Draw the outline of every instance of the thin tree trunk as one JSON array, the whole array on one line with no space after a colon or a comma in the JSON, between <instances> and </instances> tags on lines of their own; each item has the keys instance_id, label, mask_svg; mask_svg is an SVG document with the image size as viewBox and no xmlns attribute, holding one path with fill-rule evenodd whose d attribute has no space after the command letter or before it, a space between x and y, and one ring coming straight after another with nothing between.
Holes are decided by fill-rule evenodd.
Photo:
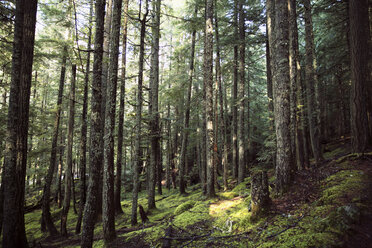
<instances>
[{"instance_id":1,"label":"thin tree trunk","mask_svg":"<svg viewBox=\"0 0 372 248\"><path fill-rule=\"evenodd\" d=\"M57 155L57 149L58 137L62 104L63 91L65 82L66 66L67 55L68 51L67 50L67 46L65 46L63 50L62 58L60 79L59 86L57 103L57 107L54 126L54 132L53 136L49 168L44 187L43 195L42 216L44 222L48 230L50 235L57 235L58 232L55 226L51 217L50 210L50 200L49 202L50 195L50 191L54 173Z\"/></svg>"},{"instance_id":2,"label":"thin tree trunk","mask_svg":"<svg viewBox=\"0 0 372 248\"><path fill-rule=\"evenodd\" d=\"M321 132L320 127L319 104L317 95L316 90L319 87L317 78L316 71L314 40L313 27L312 20L311 7L310 0L304 0L305 16L306 49L306 65L305 69L306 73L307 103L307 108L309 121L310 137L313 155L317 165L323 158L320 142L320 138Z\"/></svg>"},{"instance_id":3,"label":"thin tree trunk","mask_svg":"<svg viewBox=\"0 0 372 248\"><path fill-rule=\"evenodd\" d=\"M16 0L16 4L12 61L12 66L8 114L6 145L5 152L3 177L4 189L4 199L3 212L5 213L3 221L3 240L2 245L4 248L9 247L28 247L27 239L25 231L24 215L25 181L27 162L27 141L29 113L29 105L32 71L34 44L37 6L37 0Z\"/></svg>"},{"instance_id":4,"label":"thin tree trunk","mask_svg":"<svg viewBox=\"0 0 372 248\"><path fill-rule=\"evenodd\" d=\"M214 155L214 147L213 118L213 0L206 0L205 32L204 57L204 85L206 94L205 98L206 116L206 139L207 143L206 150L207 157L206 161L207 173L207 197L215 197L214 172L214 165L213 161Z\"/></svg>"},{"instance_id":5,"label":"thin tree trunk","mask_svg":"<svg viewBox=\"0 0 372 248\"><path fill-rule=\"evenodd\" d=\"M238 97L238 104L239 108L238 119L238 151L239 157L238 162L239 160L238 171L238 183L243 182L245 177L246 172L245 155L245 149L246 145L245 138L245 121L244 117L245 107L245 23L244 4L244 0L239 0L239 8L238 6L239 14L239 64L238 68L239 74Z\"/></svg>"},{"instance_id":6,"label":"thin tree trunk","mask_svg":"<svg viewBox=\"0 0 372 248\"><path fill-rule=\"evenodd\" d=\"M102 109L101 105L102 97L102 63L103 51L104 29L105 0L96 0L95 8L96 12L96 26L95 43L94 47L95 51L94 56L93 75L92 88L91 111L90 150L90 170L86 204L84 208L83 221L83 228L81 238L81 248L92 248L94 227L96 219L97 206L101 171L103 155L102 150L102 137L103 133L102 126Z\"/></svg>"},{"instance_id":7,"label":"thin tree trunk","mask_svg":"<svg viewBox=\"0 0 372 248\"><path fill-rule=\"evenodd\" d=\"M75 101L75 91L76 71L76 67L75 63L72 67L72 75L70 93L69 98L70 96L69 103L69 113L68 130L67 153L67 168L65 172L65 191L64 195L63 206L61 214L61 235L65 237L68 235L67 230L67 222L68 214L70 206L71 195L72 177L72 169L73 161L72 156L73 134L74 129Z\"/></svg>"},{"instance_id":8,"label":"thin tree trunk","mask_svg":"<svg viewBox=\"0 0 372 248\"><path fill-rule=\"evenodd\" d=\"M118 116L119 116L118 127L118 137L117 152L116 173L115 184L116 188L115 195L115 210L116 214L123 213L121 206L121 176L122 168L123 152L124 130L124 121L125 99L125 90L126 62L127 40L128 18L128 14L129 16L128 10L129 0L124 0L124 10L123 33L123 41L122 68L121 75L120 98L120 104Z\"/></svg>"},{"instance_id":9,"label":"thin tree trunk","mask_svg":"<svg viewBox=\"0 0 372 248\"><path fill-rule=\"evenodd\" d=\"M239 56L238 49L238 42L234 46L234 68L233 72L232 103L232 107L233 123L232 121L233 140L232 144L233 146L232 150L233 160L232 167L233 165L233 177L237 179L238 177L239 154L238 151L238 111L237 107L238 103L237 98L238 100L238 54ZM238 26L239 28L238 19L238 0L234 0L234 7L235 5L234 14L234 36L236 43L239 38L238 35Z\"/></svg>"},{"instance_id":10,"label":"thin tree trunk","mask_svg":"<svg viewBox=\"0 0 372 248\"><path fill-rule=\"evenodd\" d=\"M139 66L138 83L137 93L136 116L136 124L135 145L133 169L133 184L132 203L131 222L132 227L137 224L137 217L138 195L140 185L139 178L139 172L141 164L141 152L140 150L142 122L142 104L143 100L142 91L143 79L145 47L146 21L148 13L148 0L145 0L145 12L141 20L141 4L139 10L139 18L141 21L140 44Z\"/></svg>"},{"instance_id":11,"label":"thin tree trunk","mask_svg":"<svg viewBox=\"0 0 372 248\"><path fill-rule=\"evenodd\" d=\"M192 90L192 86L194 71L195 43L196 45L196 32L195 28L192 32L191 53L190 55L189 70L188 74L187 91L185 107L184 122L184 127L182 133L181 155L180 158L180 174L179 172L180 180L180 194L184 194L186 193L185 189L186 185L184 178L185 174L185 165L187 149L189 132L190 112L190 105ZM192 18L197 18L197 6L195 6L194 17Z\"/></svg>"},{"instance_id":12,"label":"thin tree trunk","mask_svg":"<svg viewBox=\"0 0 372 248\"><path fill-rule=\"evenodd\" d=\"M224 111L223 99L222 80L221 61L220 48L219 31L217 11L215 11L215 25L216 47L216 79L218 91L220 111L220 126L221 134L223 145L223 151L222 162L221 160L223 167L223 178L224 190L225 192L228 188L228 170L229 166L228 159L228 147L227 140L226 121ZM217 0L215 0L215 6L217 6Z\"/></svg>"},{"instance_id":13,"label":"thin tree trunk","mask_svg":"<svg viewBox=\"0 0 372 248\"><path fill-rule=\"evenodd\" d=\"M82 120L81 131L80 154L80 174L81 174L80 178L81 182L80 189L80 196L79 213L75 231L76 234L79 234L81 230L81 225L82 217L86 200L86 163L87 141L87 120L88 100L89 78L90 70L91 38L92 36L93 0L91 0L90 3L89 29L87 49L88 50L87 57L87 61L84 82L84 92L83 101Z\"/></svg>"}]
</instances>

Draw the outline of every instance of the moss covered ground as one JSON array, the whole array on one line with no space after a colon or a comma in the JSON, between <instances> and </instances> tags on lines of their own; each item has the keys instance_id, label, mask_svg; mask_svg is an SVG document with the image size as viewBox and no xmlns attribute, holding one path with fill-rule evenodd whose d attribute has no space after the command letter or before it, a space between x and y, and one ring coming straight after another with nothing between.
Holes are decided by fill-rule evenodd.
<instances>
[{"instance_id":1,"label":"moss covered ground","mask_svg":"<svg viewBox=\"0 0 372 248\"><path fill-rule=\"evenodd\" d=\"M131 197L128 193L122 202L123 214L116 217L117 238L111 247L161 247L166 240L173 247L305 247L354 247L345 244L353 244L353 237L360 231L357 227L362 225L364 216L369 216L371 212L371 191L372 161L359 156L350 156L354 159L343 158L339 156L345 151L341 148L336 148L325 156L330 161L317 168L313 168L296 173L293 184L285 195L279 196L271 192L272 202L271 210L267 215L255 221L251 220L249 211L250 197L250 181L249 177L242 183L224 192L218 192L216 197L212 199L205 198L199 185L189 186L187 195L180 195L177 190L163 190L163 195L156 195L156 209L148 211L149 222L134 227L130 227ZM52 239L40 231L40 223L41 209L25 214L26 231L30 244L40 244L44 247L79 247L79 236L74 234L77 216L71 209L68 220L68 230L70 234L69 239L56 238ZM94 247L104 247L101 222L96 224ZM139 202L146 210L147 202L146 192L140 192ZM59 209L52 208L56 226L59 227ZM273 175L273 171L269 170L269 175ZM270 181L275 179L271 176ZM235 182L231 181L230 186Z\"/></svg>"}]
</instances>

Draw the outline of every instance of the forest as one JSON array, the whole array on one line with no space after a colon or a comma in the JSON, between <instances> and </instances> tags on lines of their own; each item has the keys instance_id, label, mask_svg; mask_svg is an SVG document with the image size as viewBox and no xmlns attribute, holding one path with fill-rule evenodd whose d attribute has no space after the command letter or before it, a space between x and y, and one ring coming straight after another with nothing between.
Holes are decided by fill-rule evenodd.
<instances>
[{"instance_id":1,"label":"forest","mask_svg":"<svg viewBox=\"0 0 372 248\"><path fill-rule=\"evenodd\" d=\"M91 0L0 0L0 239L2 248L111 247L283 247L372 247L372 2L366 0Z\"/></svg>"}]
</instances>

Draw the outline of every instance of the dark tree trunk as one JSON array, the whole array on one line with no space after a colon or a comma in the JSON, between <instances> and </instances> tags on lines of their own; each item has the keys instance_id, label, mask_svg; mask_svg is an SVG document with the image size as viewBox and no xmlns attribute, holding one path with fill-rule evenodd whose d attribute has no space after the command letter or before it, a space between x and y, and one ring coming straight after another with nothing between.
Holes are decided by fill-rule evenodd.
<instances>
[{"instance_id":1,"label":"dark tree trunk","mask_svg":"<svg viewBox=\"0 0 372 248\"><path fill-rule=\"evenodd\" d=\"M129 0L124 0L124 6L123 37L123 43L122 66L121 78L120 93L120 104L118 116L119 117L118 126L117 155L116 170L115 187L116 185L115 194L115 210L116 214L123 213L121 206L121 177L122 169L123 153L124 131L124 120L125 98L125 90L126 62L127 40L128 18L128 10ZM124 165L125 168L125 162Z\"/></svg>"},{"instance_id":2,"label":"dark tree trunk","mask_svg":"<svg viewBox=\"0 0 372 248\"><path fill-rule=\"evenodd\" d=\"M24 197L25 181L27 162L27 142L30 92L31 85L34 43L37 6L37 0L31 0L27 1L21 0L17 0L16 5L12 62L12 66L10 92L8 112L7 132L3 175L4 191L4 198L3 213L5 213L3 221L3 240L2 244L4 248L11 247L28 247L25 230L24 215Z\"/></svg>"},{"instance_id":3,"label":"dark tree trunk","mask_svg":"<svg viewBox=\"0 0 372 248\"><path fill-rule=\"evenodd\" d=\"M114 189L114 140L115 122L116 98L118 75L119 40L120 35L122 0L114 0L112 24L112 31L110 39L110 54L109 77L107 83L107 93L105 117L104 152L103 195L103 234L105 243L108 244L116 238L115 225Z\"/></svg>"},{"instance_id":4,"label":"dark tree trunk","mask_svg":"<svg viewBox=\"0 0 372 248\"><path fill-rule=\"evenodd\" d=\"M232 163L233 175L234 178L238 178L238 166L239 162L238 145L238 138L237 140L238 132L238 107L237 109L238 100L237 102L238 94L238 44L237 42L239 37L238 36L238 0L234 0L234 7L235 5L234 14L234 36L236 44L234 44L234 67L233 76L232 99L232 116L233 114L232 129L233 134L232 137L233 140L232 145L232 155L233 159Z\"/></svg>"},{"instance_id":5,"label":"dark tree trunk","mask_svg":"<svg viewBox=\"0 0 372 248\"><path fill-rule=\"evenodd\" d=\"M65 173L65 191L64 195L63 206L61 214L61 235L65 237L68 235L67 230L67 222L68 214L70 206L71 195L72 179L73 181L72 174L73 159L72 157L73 135L74 130L75 100L75 92L76 70L76 66L75 63L72 67L72 75L70 93L69 98L69 109L68 130L67 153L67 167Z\"/></svg>"},{"instance_id":6,"label":"dark tree trunk","mask_svg":"<svg viewBox=\"0 0 372 248\"><path fill-rule=\"evenodd\" d=\"M244 4L244 0L239 0L239 61L239 67L238 65L239 73L239 79L238 96L239 102L238 107L239 105L238 126L238 151L239 157L238 162L239 160L238 173L238 183L243 182L245 177L246 172L245 155L245 149L246 145L245 138L245 117L244 119L245 111L245 23Z\"/></svg>"},{"instance_id":7,"label":"dark tree trunk","mask_svg":"<svg viewBox=\"0 0 372 248\"><path fill-rule=\"evenodd\" d=\"M368 0L354 0L349 2L350 34L351 76L352 74L351 97L351 141L353 152L364 152L371 143L371 139L369 132L367 113L367 96L368 86L371 82L369 80L368 60L370 46L368 46L369 38Z\"/></svg>"},{"instance_id":8,"label":"dark tree trunk","mask_svg":"<svg viewBox=\"0 0 372 248\"><path fill-rule=\"evenodd\" d=\"M138 194L140 186L139 177L139 172L141 165L141 150L140 152L142 121L142 105L143 99L142 92L143 78L144 66L145 44L146 25L146 21L148 14L148 0L145 0L145 12L141 19L141 3L139 10L139 17L141 21L140 44L139 66L138 83L137 93L136 114L136 123L135 146L133 166L133 185L132 202L131 223L132 227L137 224L137 216Z\"/></svg>"},{"instance_id":9,"label":"dark tree trunk","mask_svg":"<svg viewBox=\"0 0 372 248\"><path fill-rule=\"evenodd\" d=\"M49 202L50 195L50 191L53 178L53 174L54 174L57 155L59 127L60 123L60 118L62 106L63 91L65 82L66 66L67 55L68 51L67 50L67 46L65 46L63 50L62 59L60 79L59 85L56 114L54 126L54 132L52 142L51 154L50 158L50 162L45 182L43 195L42 216L45 225L48 230L50 235L57 235L58 232L55 226L51 217L50 210L50 200Z\"/></svg>"},{"instance_id":10,"label":"dark tree trunk","mask_svg":"<svg viewBox=\"0 0 372 248\"><path fill-rule=\"evenodd\" d=\"M81 182L80 189L80 194L79 213L75 231L78 235L81 230L81 225L82 217L86 200L86 163L87 141L87 118L88 102L88 98L90 62L91 39L92 33L93 4L93 0L91 0L90 3L89 29L87 49L88 50L87 57L87 61L84 82L84 92L83 101L82 120L81 131L80 154L80 178Z\"/></svg>"},{"instance_id":11,"label":"dark tree trunk","mask_svg":"<svg viewBox=\"0 0 372 248\"><path fill-rule=\"evenodd\" d=\"M213 0L206 0L205 32L204 57L204 82L206 94L205 100L206 114L206 138L207 144L206 149L207 159L206 163L207 171L207 197L215 197L214 166L213 160L215 151L214 148L215 140L214 142L213 123Z\"/></svg>"},{"instance_id":12,"label":"dark tree trunk","mask_svg":"<svg viewBox=\"0 0 372 248\"><path fill-rule=\"evenodd\" d=\"M290 41L289 45L290 63L291 96L291 140L293 160L297 163L293 163L294 169L301 169L305 168L305 162L303 146L303 127L301 122L302 114L300 107L296 106L302 106L302 98L301 93L302 88L300 85L302 84L301 79L301 68L299 58L298 34L297 21L296 0L289 0L289 29Z\"/></svg>"},{"instance_id":13,"label":"dark tree trunk","mask_svg":"<svg viewBox=\"0 0 372 248\"><path fill-rule=\"evenodd\" d=\"M97 0L95 4L96 15L96 22L95 43L94 47L95 51L94 56L93 74L92 89L91 110L90 149L90 166L89 181L87 193L87 200L84 208L83 221L83 228L81 238L81 248L92 248L94 227L96 219L97 206L101 171L103 155L102 150L102 138L103 134L102 125L102 109L101 105L102 99L102 60L103 54L104 24L105 0Z\"/></svg>"},{"instance_id":14,"label":"dark tree trunk","mask_svg":"<svg viewBox=\"0 0 372 248\"><path fill-rule=\"evenodd\" d=\"M273 37L275 37L273 47L273 62L275 65L273 72L274 78L273 84L274 102L274 111L277 143L276 162L276 188L278 192L284 191L289 184L291 179L291 172L290 174L292 158L291 151L290 130L289 126L290 122L289 90L290 88L289 65L289 52L288 48L289 42L288 6L286 1L279 1L275 3L275 27Z\"/></svg>"},{"instance_id":15,"label":"dark tree trunk","mask_svg":"<svg viewBox=\"0 0 372 248\"><path fill-rule=\"evenodd\" d=\"M309 122L310 137L312 150L316 165L323 159L320 141L321 130L320 127L320 116L319 101L318 103L319 97L316 89L319 87L316 72L314 40L313 27L312 20L311 7L310 0L304 0L305 16L304 14L305 19L306 47L306 65L305 67L307 95L307 110Z\"/></svg>"}]
</instances>

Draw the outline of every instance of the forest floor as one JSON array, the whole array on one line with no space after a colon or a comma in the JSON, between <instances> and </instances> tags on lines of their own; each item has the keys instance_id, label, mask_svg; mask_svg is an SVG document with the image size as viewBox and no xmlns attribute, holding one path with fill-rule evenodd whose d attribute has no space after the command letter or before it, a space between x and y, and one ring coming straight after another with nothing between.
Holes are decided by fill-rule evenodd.
<instances>
[{"instance_id":1,"label":"forest floor","mask_svg":"<svg viewBox=\"0 0 372 248\"><path fill-rule=\"evenodd\" d=\"M188 195L184 196L179 195L177 190L163 190L163 195L156 195L156 209L148 211L149 222L134 227L130 226L131 199L129 194L125 195L126 199L122 203L124 214L116 216L116 224L117 238L111 247L294 247L372 247L372 153L363 155L347 153L351 148L341 140L327 145L324 163L317 167L297 172L293 183L288 192L282 196L271 193L272 203L270 213L254 222L249 211L250 193L250 178L228 191L218 193L216 199L206 199L203 195L199 184L188 188ZM79 236L74 234L77 215L70 211L68 218L70 236L66 238L50 237L40 231L40 222L41 210L36 210L25 215L26 229L31 247L51 248L56 247L79 247ZM103 247L102 232L102 223L96 223L94 247ZM140 194L139 203L146 209L147 204L146 191ZM59 224L59 209L54 209L53 214L57 228ZM268 169L269 179L273 183L274 170ZM257 170L263 168L252 168L251 171ZM230 181L231 187L236 182Z\"/></svg>"}]
</instances>

